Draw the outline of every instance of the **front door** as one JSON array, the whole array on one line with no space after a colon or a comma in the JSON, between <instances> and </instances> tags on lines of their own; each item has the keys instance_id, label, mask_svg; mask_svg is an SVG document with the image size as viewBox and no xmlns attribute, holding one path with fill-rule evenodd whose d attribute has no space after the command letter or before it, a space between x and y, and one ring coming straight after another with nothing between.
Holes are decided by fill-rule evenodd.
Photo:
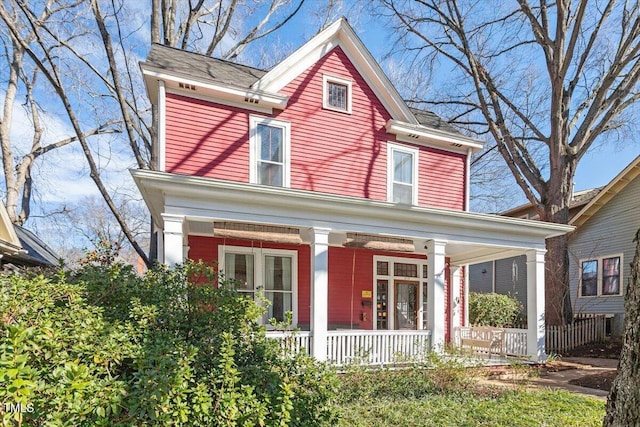
<instances>
[{"instance_id":1,"label":"front door","mask_svg":"<svg viewBox=\"0 0 640 427\"><path fill-rule=\"evenodd\" d=\"M409 329L413 330L417 329L418 297L419 282L399 280L395 280L395 329Z\"/></svg>"}]
</instances>

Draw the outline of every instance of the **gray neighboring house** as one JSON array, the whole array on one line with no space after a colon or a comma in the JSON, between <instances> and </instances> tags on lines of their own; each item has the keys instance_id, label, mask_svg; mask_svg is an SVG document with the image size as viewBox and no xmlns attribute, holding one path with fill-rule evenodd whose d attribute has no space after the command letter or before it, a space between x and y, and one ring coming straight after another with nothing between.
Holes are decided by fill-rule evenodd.
<instances>
[{"instance_id":1,"label":"gray neighboring house","mask_svg":"<svg viewBox=\"0 0 640 427\"><path fill-rule=\"evenodd\" d=\"M570 206L570 224L577 228L569 235L570 283L571 300L575 315L601 314L608 316L611 335L621 335L624 322L624 290L630 274L630 264L635 252L634 236L640 225L640 155L621 172L605 187L576 192ZM494 292L514 295L526 307L526 265L524 257L513 257L470 266L469 277L470 290L476 292ZM524 205L502 213L506 216L531 219L538 219L531 205Z\"/></svg>"}]
</instances>

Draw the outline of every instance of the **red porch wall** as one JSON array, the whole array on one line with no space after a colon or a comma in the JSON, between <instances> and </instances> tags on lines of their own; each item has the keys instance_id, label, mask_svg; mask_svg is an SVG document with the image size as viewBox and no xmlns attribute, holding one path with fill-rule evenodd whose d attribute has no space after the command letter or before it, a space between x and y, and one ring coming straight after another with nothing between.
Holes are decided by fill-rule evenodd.
<instances>
[{"instance_id":1,"label":"red porch wall","mask_svg":"<svg viewBox=\"0 0 640 427\"><path fill-rule=\"evenodd\" d=\"M382 256L392 256L419 259L424 258L424 255L339 247L329 247L329 261L328 322L330 328L346 328L373 329L373 298L362 298L362 291L370 291L373 295L373 257L377 255ZM236 239L229 239L195 236L189 236L189 259L213 262L218 259L218 245L272 248L298 251L298 325L305 329L310 323L310 247L306 245L288 245ZM448 285L449 281L448 276L445 282L445 295L447 295L447 307L449 307ZM363 305L362 301L369 301L372 303ZM447 334L449 329L447 320Z\"/></svg>"}]
</instances>

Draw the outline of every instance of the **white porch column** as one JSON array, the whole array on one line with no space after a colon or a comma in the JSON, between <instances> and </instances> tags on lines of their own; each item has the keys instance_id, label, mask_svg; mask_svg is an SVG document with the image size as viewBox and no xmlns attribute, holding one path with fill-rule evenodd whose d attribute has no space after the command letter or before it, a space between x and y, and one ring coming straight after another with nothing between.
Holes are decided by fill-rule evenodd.
<instances>
[{"instance_id":1,"label":"white porch column","mask_svg":"<svg viewBox=\"0 0 640 427\"><path fill-rule=\"evenodd\" d=\"M463 302L460 297L461 289L461 274L462 266L451 266L451 283L450 320L451 329L462 326L462 322L461 315Z\"/></svg>"},{"instance_id":2,"label":"white porch column","mask_svg":"<svg viewBox=\"0 0 640 427\"><path fill-rule=\"evenodd\" d=\"M532 250L527 252L527 342L527 349L528 357L534 361L541 362L546 359L545 342L545 263L545 250Z\"/></svg>"},{"instance_id":3,"label":"white porch column","mask_svg":"<svg viewBox=\"0 0 640 427\"><path fill-rule=\"evenodd\" d=\"M310 327L312 338L312 356L321 362L327 359L327 341L328 319L328 254L330 229L313 227L311 235L311 318Z\"/></svg>"},{"instance_id":4,"label":"white porch column","mask_svg":"<svg viewBox=\"0 0 640 427\"><path fill-rule=\"evenodd\" d=\"M428 323L428 327L431 331L431 338L432 350L436 352L444 352L445 336L446 310L445 303L445 276L446 272L445 253L446 241L432 240L427 242L428 285L427 300L428 311L427 315Z\"/></svg>"},{"instance_id":5,"label":"white porch column","mask_svg":"<svg viewBox=\"0 0 640 427\"><path fill-rule=\"evenodd\" d=\"M177 264L183 263L187 256L188 250L188 246L184 243L187 236L185 230L186 224L186 220L184 216L180 215L162 214L164 225L164 244L163 242L164 255L163 262L169 266L173 266Z\"/></svg>"}]
</instances>

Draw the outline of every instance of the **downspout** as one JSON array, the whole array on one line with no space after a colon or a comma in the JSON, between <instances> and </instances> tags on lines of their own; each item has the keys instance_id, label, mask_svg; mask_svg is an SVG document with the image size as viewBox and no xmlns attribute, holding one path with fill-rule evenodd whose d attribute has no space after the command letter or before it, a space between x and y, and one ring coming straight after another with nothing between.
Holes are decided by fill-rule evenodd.
<instances>
[{"instance_id":1,"label":"downspout","mask_svg":"<svg viewBox=\"0 0 640 427\"><path fill-rule=\"evenodd\" d=\"M470 185L471 181L470 177L471 159L473 151L470 147L467 151L466 164L465 189L465 211L470 211Z\"/></svg>"}]
</instances>

